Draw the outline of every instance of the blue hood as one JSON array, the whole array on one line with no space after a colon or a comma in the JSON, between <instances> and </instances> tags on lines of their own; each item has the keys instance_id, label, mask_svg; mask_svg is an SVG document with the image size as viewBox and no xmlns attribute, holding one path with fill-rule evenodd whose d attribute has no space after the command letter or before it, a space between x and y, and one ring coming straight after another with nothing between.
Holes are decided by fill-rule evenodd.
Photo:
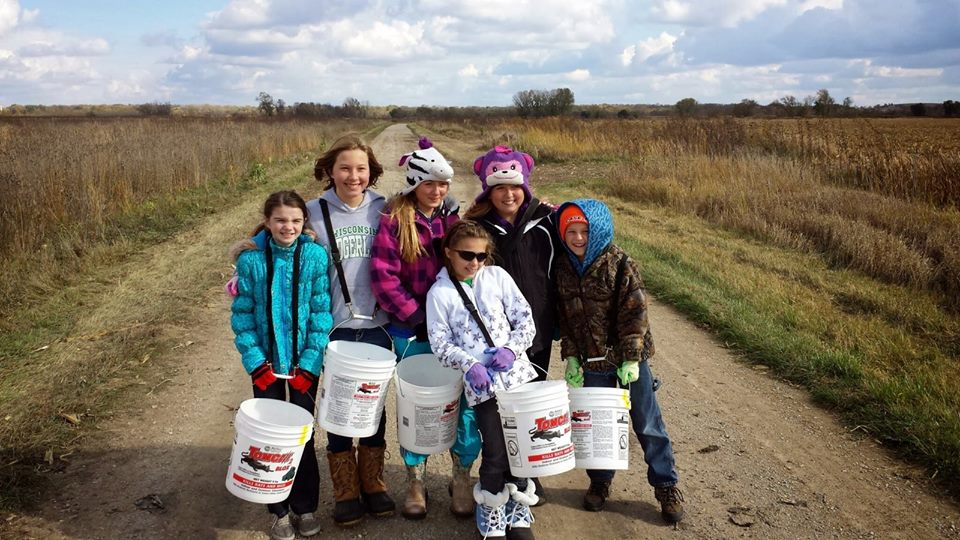
<instances>
[{"instance_id":1,"label":"blue hood","mask_svg":"<svg viewBox=\"0 0 960 540\"><path fill-rule=\"evenodd\" d=\"M559 216L563 209L571 205L579 207L583 212L589 224L589 234L586 252L582 262L569 250L561 236L561 241L573 267L581 277L597 258L611 243L613 239L613 222L612 215L607 207L600 201L593 199L577 199L560 205L556 212L554 222L556 223L559 235Z\"/></svg>"}]
</instances>

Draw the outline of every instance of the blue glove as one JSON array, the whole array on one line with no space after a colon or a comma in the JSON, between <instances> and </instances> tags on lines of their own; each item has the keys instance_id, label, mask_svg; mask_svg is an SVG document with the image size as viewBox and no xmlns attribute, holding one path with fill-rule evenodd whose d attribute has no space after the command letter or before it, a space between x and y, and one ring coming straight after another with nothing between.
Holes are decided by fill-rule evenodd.
<instances>
[{"instance_id":1,"label":"blue glove","mask_svg":"<svg viewBox=\"0 0 960 540\"><path fill-rule=\"evenodd\" d=\"M488 348L483 352L493 355L487 364L487 368L495 372L507 372L512 368L516 359L516 356L514 352L508 348L504 347L499 347L495 348Z\"/></svg>"},{"instance_id":2,"label":"blue glove","mask_svg":"<svg viewBox=\"0 0 960 540\"><path fill-rule=\"evenodd\" d=\"M477 393L483 392L489 389L493 381L486 367L479 362L475 364L466 372L464 377L466 381L473 389Z\"/></svg>"}]
</instances>

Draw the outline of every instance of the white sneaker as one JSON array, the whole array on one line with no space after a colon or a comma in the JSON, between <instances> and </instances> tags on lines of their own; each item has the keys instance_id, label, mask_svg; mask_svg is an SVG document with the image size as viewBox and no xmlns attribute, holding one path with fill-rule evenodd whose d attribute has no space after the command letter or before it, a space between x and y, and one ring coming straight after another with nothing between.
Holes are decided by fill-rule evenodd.
<instances>
[{"instance_id":1,"label":"white sneaker","mask_svg":"<svg viewBox=\"0 0 960 540\"><path fill-rule=\"evenodd\" d=\"M294 540L296 535L296 534L290 520L291 515L289 512L282 517L277 518L270 530L269 533L272 540Z\"/></svg>"},{"instance_id":2,"label":"white sneaker","mask_svg":"<svg viewBox=\"0 0 960 540\"><path fill-rule=\"evenodd\" d=\"M300 535L306 537L312 536L320 532L322 528L320 521L311 513L305 513L298 516L297 523L297 529Z\"/></svg>"}]
</instances>

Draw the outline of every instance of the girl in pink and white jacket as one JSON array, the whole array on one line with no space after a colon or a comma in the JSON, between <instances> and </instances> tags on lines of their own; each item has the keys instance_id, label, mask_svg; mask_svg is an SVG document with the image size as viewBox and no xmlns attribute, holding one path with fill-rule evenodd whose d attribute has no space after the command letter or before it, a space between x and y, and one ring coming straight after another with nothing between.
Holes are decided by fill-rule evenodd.
<instances>
[{"instance_id":1,"label":"girl in pink and white jacket","mask_svg":"<svg viewBox=\"0 0 960 540\"><path fill-rule=\"evenodd\" d=\"M534 483L511 475L496 397L498 392L514 389L536 378L536 373L526 354L537 332L530 306L511 277L503 268L483 265L492 255L493 240L482 226L471 220L462 220L453 225L444 238L443 247L445 266L427 295L427 320L431 347L443 365L463 372L465 396L475 415L482 441L479 481L474 487L477 527L482 535L494 537L505 536L509 539L532 539L530 506L537 503ZM475 306L484 328L475 320L462 295Z\"/></svg>"}]
</instances>

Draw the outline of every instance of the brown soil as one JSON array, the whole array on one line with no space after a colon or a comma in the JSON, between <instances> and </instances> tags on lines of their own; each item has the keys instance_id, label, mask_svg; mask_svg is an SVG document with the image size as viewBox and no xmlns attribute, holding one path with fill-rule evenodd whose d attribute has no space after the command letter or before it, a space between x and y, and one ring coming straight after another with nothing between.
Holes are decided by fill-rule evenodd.
<instances>
[{"instance_id":1,"label":"brown soil","mask_svg":"<svg viewBox=\"0 0 960 540\"><path fill-rule=\"evenodd\" d=\"M607 508L602 514L582 511L579 504L588 480L581 470L543 479L550 502L536 509L535 531L540 538L960 538L960 509L937 492L919 471L892 458L862 430L845 428L830 414L816 407L804 391L744 364L708 334L670 308L653 301L650 314L658 350L651 367L664 383L658 395L674 445L687 514L677 527L663 524L646 478L641 448L633 441L631 451L632 471L618 473ZM198 538L241 539L265 538L271 520L264 508L236 499L223 488L233 434L233 410L250 395L249 380L240 366L228 322L229 300L215 287L197 309L194 326L178 329L175 367L163 375L171 380L139 400L125 416L106 421L65 470L52 476L56 487L37 513L8 516L5 533L16 538ZM446 455L429 461L430 514L423 522L409 522L400 517L367 520L353 529L340 530L331 522L332 500L326 462L321 457L323 538L477 538L471 520L458 520L449 513L446 486L450 464ZM401 174L393 165L402 153L415 148L415 138L403 124L384 130L373 145L388 169L379 190L389 194L400 188ZM435 142L455 164L454 192L467 207L479 188L469 166L480 151L458 141L437 136ZM155 257L174 256L206 229L224 221L241 236L256 200L243 215L221 217L156 250ZM394 499L402 500L405 479L393 428L388 429L387 481ZM136 501L156 493L164 508L138 509ZM555 352L551 376L562 377L562 367ZM390 403L388 421L395 419Z\"/></svg>"}]
</instances>

